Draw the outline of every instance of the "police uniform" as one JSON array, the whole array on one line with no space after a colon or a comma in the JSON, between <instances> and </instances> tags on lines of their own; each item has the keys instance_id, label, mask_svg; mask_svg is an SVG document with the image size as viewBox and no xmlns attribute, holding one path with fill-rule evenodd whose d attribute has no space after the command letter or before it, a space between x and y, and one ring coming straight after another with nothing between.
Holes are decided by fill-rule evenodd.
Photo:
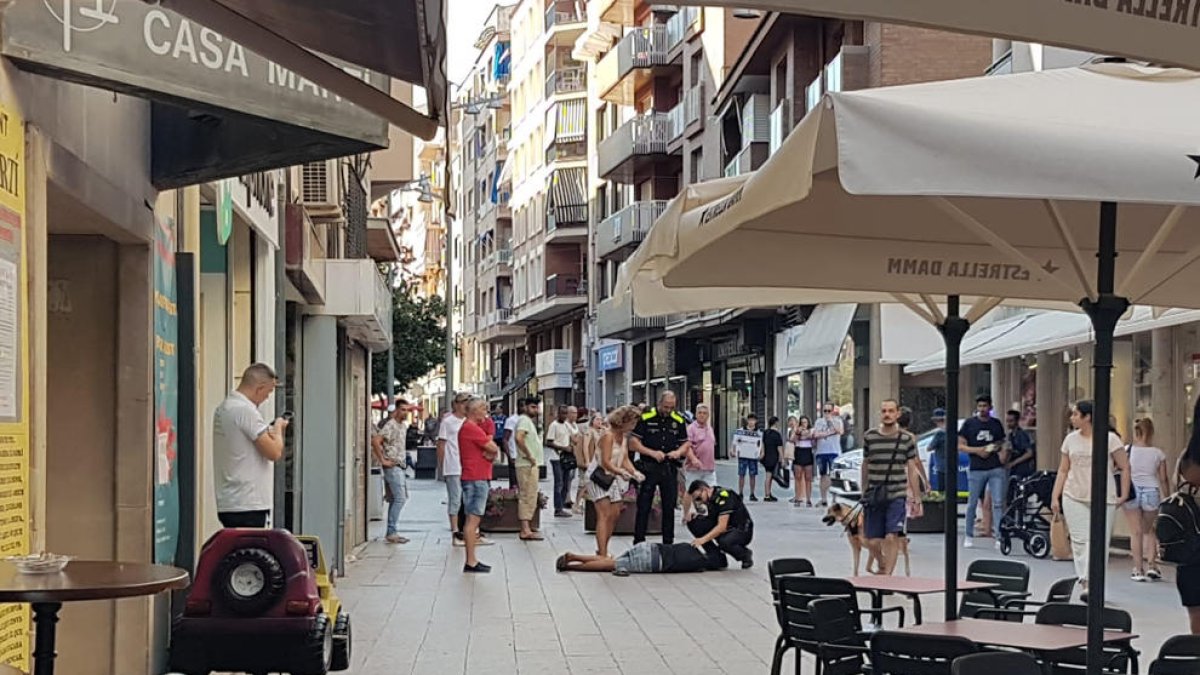
<instances>
[{"instance_id":1,"label":"police uniform","mask_svg":"<svg viewBox=\"0 0 1200 675\"><path fill-rule=\"evenodd\" d=\"M688 528L698 537L702 537L715 528L719 517L723 515L729 515L728 529L713 541L707 544L706 548L714 547L743 563L744 568L752 561L752 554L748 547L753 537L753 521L741 497L738 493L719 486L712 486L712 493L706 505L707 513L704 517L693 519Z\"/></svg>"},{"instance_id":2,"label":"police uniform","mask_svg":"<svg viewBox=\"0 0 1200 675\"><path fill-rule=\"evenodd\" d=\"M644 542L656 487L660 494L662 517L662 540L664 544L672 544L674 535L675 509L678 491L678 467L683 461L670 459L660 462L639 453L634 458L646 479L639 485L635 526L634 543ZM666 453L673 452L687 442L686 419L676 411L662 415L654 408L643 413L633 433L645 448Z\"/></svg>"}]
</instances>

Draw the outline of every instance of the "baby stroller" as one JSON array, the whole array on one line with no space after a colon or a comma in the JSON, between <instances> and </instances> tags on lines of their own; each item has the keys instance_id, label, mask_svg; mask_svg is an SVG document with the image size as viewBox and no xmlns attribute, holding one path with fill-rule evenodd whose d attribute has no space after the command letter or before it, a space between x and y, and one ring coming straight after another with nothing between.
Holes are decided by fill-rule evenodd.
<instances>
[{"instance_id":1,"label":"baby stroller","mask_svg":"<svg viewBox=\"0 0 1200 675\"><path fill-rule=\"evenodd\" d=\"M1017 479L1010 492L1009 503L1000 523L1000 537L1001 553L1007 556L1011 553L1013 538L1020 539L1023 543L1025 551L1034 558L1045 558L1050 552L1050 543L1049 536L1051 524L1047 516L1050 511L1053 490L1057 473L1048 471L1041 471L1022 479Z\"/></svg>"}]
</instances>

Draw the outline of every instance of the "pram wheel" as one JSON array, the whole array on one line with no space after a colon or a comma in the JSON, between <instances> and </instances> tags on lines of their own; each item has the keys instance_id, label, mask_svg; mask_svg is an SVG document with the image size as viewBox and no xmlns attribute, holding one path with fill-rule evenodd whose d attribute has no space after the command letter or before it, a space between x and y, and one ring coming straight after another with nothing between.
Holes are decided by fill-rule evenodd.
<instances>
[{"instance_id":1,"label":"pram wheel","mask_svg":"<svg viewBox=\"0 0 1200 675\"><path fill-rule=\"evenodd\" d=\"M1006 556L1010 555L1012 548L1012 540L1008 537L1003 537L1001 541L1000 550L1002 554Z\"/></svg>"},{"instance_id":2,"label":"pram wheel","mask_svg":"<svg viewBox=\"0 0 1200 675\"><path fill-rule=\"evenodd\" d=\"M1049 553L1049 542L1047 536L1040 532L1032 532L1024 544L1025 551L1031 556L1040 559L1046 557Z\"/></svg>"}]
</instances>

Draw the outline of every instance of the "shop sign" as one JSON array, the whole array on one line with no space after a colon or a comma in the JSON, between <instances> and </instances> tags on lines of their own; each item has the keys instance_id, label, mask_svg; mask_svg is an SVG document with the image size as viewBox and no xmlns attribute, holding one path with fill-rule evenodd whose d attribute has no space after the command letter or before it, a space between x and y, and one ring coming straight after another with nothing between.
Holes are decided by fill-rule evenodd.
<instances>
[{"instance_id":1,"label":"shop sign","mask_svg":"<svg viewBox=\"0 0 1200 675\"><path fill-rule=\"evenodd\" d=\"M551 374L537 377L537 385L538 391L544 391L558 389L569 389L573 388L574 382L574 376L570 373L560 373L556 374Z\"/></svg>"},{"instance_id":2,"label":"shop sign","mask_svg":"<svg viewBox=\"0 0 1200 675\"><path fill-rule=\"evenodd\" d=\"M559 374L572 374L572 351L568 349L556 349L541 352L536 355L535 362L535 375L539 377L546 375Z\"/></svg>"},{"instance_id":3,"label":"shop sign","mask_svg":"<svg viewBox=\"0 0 1200 675\"><path fill-rule=\"evenodd\" d=\"M154 391L155 427L154 464L155 472L154 495L154 559L157 564L174 564L180 528L179 487L177 473L178 385L178 319L175 265L176 227L173 218L157 222L153 261L154 273L153 285L154 301L153 318L155 351L154 368L155 387Z\"/></svg>"},{"instance_id":4,"label":"shop sign","mask_svg":"<svg viewBox=\"0 0 1200 675\"><path fill-rule=\"evenodd\" d=\"M273 246L278 246L278 189L280 173L277 169L246 174L232 180L227 181L229 190L232 194L232 205L241 217L245 219L249 226Z\"/></svg>"},{"instance_id":5,"label":"shop sign","mask_svg":"<svg viewBox=\"0 0 1200 675\"><path fill-rule=\"evenodd\" d=\"M386 121L212 30L168 10L140 0L49 1L27 0L6 7L0 52L31 71L48 73L86 84L172 102L219 108L384 147L388 144ZM387 77L329 58L343 70L381 90L388 91Z\"/></svg>"},{"instance_id":6,"label":"shop sign","mask_svg":"<svg viewBox=\"0 0 1200 675\"><path fill-rule=\"evenodd\" d=\"M623 368L624 345L611 345L599 348L597 351L598 367L601 372L605 372L615 370L619 370Z\"/></svg>"},{"instance_id":7,"label":"shop sign","mask_svg":"<svg viewBox=\"0 0 1200 675\"><path fill-rule=\"evenodd\" d=\"M225 245L231 237L233 229L232 180L226 179L217 182L218 198L218 204L216 224L218 241L221 245Z\"/></svg>"},{"instance_id":8,"label":"shop sign","mask_svg":"<svg viewBox=\"0 0 1200 675\"><path fill-rule=\"evenodd\" d=\"M740 337L738 339L722 341L714 344L713 348L714 358L717 360L725 360L748 353L747 352L746 346Z\"/></svg>"}]
</instances>

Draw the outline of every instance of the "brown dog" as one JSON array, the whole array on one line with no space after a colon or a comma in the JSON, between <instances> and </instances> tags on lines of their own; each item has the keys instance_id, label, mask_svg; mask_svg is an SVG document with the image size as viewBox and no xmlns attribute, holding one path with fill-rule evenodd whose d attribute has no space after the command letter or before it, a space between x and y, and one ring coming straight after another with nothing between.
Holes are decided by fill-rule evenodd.
<instances>
[{"instance_id":1,"label":"brown dog","mask_svg":"<svg viewBox=\"0 0 1200 675\"><path fill-rule=\"evenodd\" d=\"M854 576L859 576L861 554L864 549L869 553L865 571L869 574L883 574L882 553L879 549L868 545L864 535L864 513L860 504L850 508L835 502L828 509L822 520L827 526L841 525L844 529L852 552ZM905 576L911 576L911 565L909 551L909 541L903 532L898 536L899 554L904 560Z\"/></svg>"}]
</instances>

